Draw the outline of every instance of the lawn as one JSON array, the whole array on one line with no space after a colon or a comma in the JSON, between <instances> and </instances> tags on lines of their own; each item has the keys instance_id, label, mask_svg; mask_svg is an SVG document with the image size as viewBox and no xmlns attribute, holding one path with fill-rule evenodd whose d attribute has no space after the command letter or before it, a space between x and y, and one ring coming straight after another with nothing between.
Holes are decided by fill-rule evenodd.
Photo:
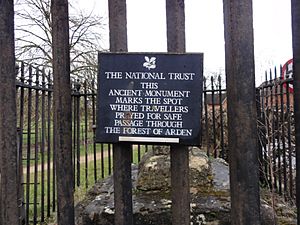
<instances>
[{"instance_id":1,"label":"lawn","mask_svg":"<svg viewBox=\"0 0 300 225\"><path fill-rule=\"evenodd\" d=\"M57 209L56 200L55 202L56 191L53 185L53 168L49 173L46 169L43 174L39 169L37 172L31 171L30 176L30 185L23 184L24 192L24 215L26 215L26 208L28 211L29 221L37 221L38 224L49 224L47 221L53 221L55 218L55 212ZM104 157L103 159L96 157L96 161L93 161L94 157L88 157L88 161L82 161L80 164L79 173L75 170L74 178L75 180L75 189L74 194L75 202L78 202L83 199L86 192L95 182L95 180L102 180L102 176L107 177L112 171L113 165L112 158L112 154L110 160L108 156L108 146L103 148L103 153ZM145 146L133 146L133 163L137 164L140 159L145 152L146 149ZM78 174L80 181L79 186L77 186L77 182ZM26 181L26 173L24 173L23 181ZM96 179L95 178L95 170L97 175ZM26 204L27 200L29 200L29 204ZM44 221L43 223L40 222Z\"/></svg>"}]
</instances>

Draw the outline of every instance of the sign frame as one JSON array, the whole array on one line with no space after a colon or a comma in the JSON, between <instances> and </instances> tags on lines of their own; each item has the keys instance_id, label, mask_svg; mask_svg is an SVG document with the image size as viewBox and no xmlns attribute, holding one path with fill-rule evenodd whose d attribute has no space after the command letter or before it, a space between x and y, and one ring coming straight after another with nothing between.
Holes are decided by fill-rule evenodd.
<instances>
[{"instance_id":1,"label":"sign frame","mask_svg":"<svg viewBox=\"0 0 300 225\"><path fill-rule=\"evenodd\" d=\"M203 82L203 53L109 53L101 53L98 54L98 81L96 129L96 136L95 141L99 143L117 143L128 142L134 144L161 144L165 145L178 144L192 146L200 146L201 140L201 125Z\"/></svg>"}]
</instances>

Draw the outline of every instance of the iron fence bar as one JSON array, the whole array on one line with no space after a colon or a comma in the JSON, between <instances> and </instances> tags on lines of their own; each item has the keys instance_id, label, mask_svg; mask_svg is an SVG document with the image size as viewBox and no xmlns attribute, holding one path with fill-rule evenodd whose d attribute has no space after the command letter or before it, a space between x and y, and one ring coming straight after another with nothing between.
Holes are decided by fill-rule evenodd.
<instances>
[{"instance_id":1,"label":"iron fence bar","mask_svg":"<svg viewBox=\"0 0 300 225\"><path fill-rule=\"evenodd\" d=\"M207 93L206 78L204 78L204 84L203 82L204 88L203 87L204 91L204 110L205 126L206 143L207 145L207 155L209 158L210 154L210 152L209 145L210 147L209 134L209 127L208 123L209 123L208 119L208 115L207 100Z\"/></svg>"},{"instance_id":2,"label":"iron fence bar","mask_svg":"<svg viewBox=\"0 0 300 225\"><path fill-rule=\"evenodd\" d=\"M95 134L96 136L95 130L96 132L96 124L95 107L95 98L94 87L95 85L93 80L92 83L92 123L93 139L93 146L94 162L94 181L96 184L97 178L97 152L95 138L96 138Z\"/></svg>"},{"instance_id":3,"label":"iron fence bar","mask_svg":"<svg viewBox=\"0 0 300 225\"><path fill-rule=\"evenodd\" d=\"M265 84L262 84L260 88L260 89L267 88L274 86L274 80L267 80L267 77L266 80ZM283 79L277 80L279 86L281 84L285 84L292 83L293 82L293 78L287 78Z\"/></svg>"},{"instance_id":4,"label":"iron fence bar","mask_svg":"<svg viewBox=\"0 0 300 225\"><path fill-rule=\"evenodd\" d=\"M90 97L94 96L92 95L97 96L97 93L92 91L91 93L87 92L88 93L80 93L82 92L76 93L72 93L72 96L77 95L75 96L83 97L88 96L86 97Z\"/></svg>"},{"instance_id":5,"label":"iron fence bar","mask_svg":"<svg viewBox=\"0 0 300 225\"><path fill-rule=\"evenodd\" d=\"M276 86L272 85L271 88L271 104L270 108L271 112L271 127L272 125L271 132L272 148L272 165L271 165L273 169L272 168L273 176L273 182L272 186L275 191L279 191L277 189L277 183L276 166L276 145L276 141L275 137L276 133L275 126L275 120L273 119L275 115L274 110L274 105L275 91L276 91L274 87ZM272 80L272 74L273 76L271 69L270 70L270 80Z\"/></svg>"},{"instance_id":6,"label":"iron fence bar","mask_svg":"<svg viewBox=\"0 0 300 225\"><path fill-rule=\"evenodd\" d=\"M21 143L22 132L20 128L18 126L17 131L17 149L18 153L17 158L17 186L18 184L17 197L18 197L17 202L18 209L19 225L23 225L25 223L24 218L25 220L24 203L24 195L23 182L23 178L22 151L20 143Z\"/></svg>"},{"instance_id":7,"label":"iron fence bar","mask_svg":"<svg viewBox=\"0 0 300 225\"><path fill-rule=\"evenodd\" d=\"M87 84L85 80L84 85L84 118L85 134L84 138L85 154L85 179L86 187L87 189L89 184L88 177L88 120L87 122L88 116L87 95Z\"/></svg>"},{"instance_id":8,"label":"iron fence bar","mask_svg":"<svg viewBox=\"0 0 300 225\"><path fill-rule=\"evenodd\" d=\"M148 145L145 145L145 152L148 152Z\"/></svg>"},{"instance_id":9,"label":"iron fence bar","mask_svg":"<svg viewBox=\"0 0 300 225\"><path fill-rule=\"evenodd\" d=\"M215 158L217 158L218 155L217 154L216 136L216 124L215 117L216 119L215 114L215 99L214 101L215 96L214 83L213 77L211 77L211 88L212 92L211 96L212 104L212 118L213 128L212 126L213 132L213 153Z\"/></svg>"},{"instance_id":10,"label":"iron fence bar","mask_svg":"<svg viewBox=\"0 0 300 225\"><path fill-rule=\"evenodd\" d=\"M274 169L273 164L273 149L271 145L272 144L273 136L272 138L273 126L273 121L271 121L272 113L272 100L273 102L272 95L273 86L269 86L268 94L270 99L268 107L267 119L268 121L268 134L267 138L268 148L268 154L269 176L269 184L271 189L273 190L274 186L273 181L274 178L272 172ZM271 77L269 80L270 80L271 83Z\"/></svg>"},{"instance_id":11,"label":"iron fence bar","mask_svg":"<svg viewBox=\"0 0 300 225\"><path fill-rule=\"evenodd\" d=\"M260 125L263 124L262 119L262 108L261 93L260 95L261 90L257 88L256 89L256 103L258 126L262 126ZM259 177L261 182L263 183L264 179L263 168L263 151L262 144L260 144L258 145L259 159L259 163L260 161L259 168ZM260 139L262 135L260 132L261 129L257 131L259 132L258 135Z\"/></svg>"},{"instance_id":12,"label":"iron fence bar","mask_svg":"<svg viewBox=\"0 0 300 225\"><path fill-rule=\"evenodd\" d=\"M286 155L285 130L285 125L284 108L284 102L283 83L280 83L280 100L281 120L281 141L283 148L283 188L284 196L286 196L287 192L287 168ZM282 74L282 67L280 67L280 74ZM281 77L280 79L282 80L283 78Z\"/></svg>"},{"instance_id":13,"label":"iron fence bar","mask_svg":"<svg viewBox=\"0 0 300 225\"><path fill-rule=\"evenodd\" d=\"M140 162L141 158L141 146L139 143L138 145L137 148L138 146L137 152L138 150L137 154L138 152L138 162Z\"/></svg>"},{"instance_id":14,"label":"iron fence bar","mask_svg":"<svg viewBox=\"0 0 300 225\"><path fill-rule=\"evenodd\" d=\"M206 89L209 87L206 87L205 93L206 92L207 93L211 93L217 91L215 89L213 90L211 89ZM221 92L225 92L228 90L223 88L219 89L220 88L216 89L219 91L220 90ZM205 79L206 80L205 76L203 79L203 83ZM204 93L204 90L203 91Z\"/></svg>"},{"instance_id":15,"label":"iron fence bar","mask_svg":"<svg viewBox=\"0 0 300 225\"><path fill-rule=\"evenodd\" d=\"M265 86L266 94L266 104L265 111L266 125L265 123L266 129L266 148L265 152L266 152L265 156L266 162L266 168L267 166L266 173L267 181L271 189L273 186L272 181L271 168L270 159L271 155L270 142L270 110L271 98L270 100L271 94L272 86ZM266 71L265 76L265 81L268 82L267 73Z\"/></svg>"},{"instance_id":16,"label":"iron fence bar","mask_svg":"<svg viewBox=\"0 0 300 225\"><path fill-rule=\"evenodd\" d=\"M262 96L262 127L263 125L262 131L262 135L263 155L263 159L262 163L264 166L264 170L265 182L268 183L268 158L267 154L266 137L266 132L268 128L267 127L268 123L266 121L266 112L268 105L268 96L267 91L268 91L264 86L261 90Z\"/></svg>"},{"instance_id":17,"label":"iron fence bar","mask_svg":"<svg viewBox=\"0 0 300 225\"><path fill-rule=\"evenodd\" d=\"M289 194L292 199L293 197L293 181L292 164L292 150L291 133L291 117L290 100L290 94L288 90L287 92L287 107L288 125L288 141L289 157L288 155L289 161ZM289 83L287 86L288 87Z\"/></svg>"},{"instance_id":18,"label":"iron fence bar","mask_svg":"<svg viewBox=\"0 0 300 225\"><path fill-rule=\"evenodd\" d=\"M81 183L80 172L80 138L80 96L76 96L76 122L77 120L76 127L76 157L77 155L76 162L77 180L77 186L79 187Z\"/></svg>"},{"instance_id":19,"label":"iron fence bar","mask_svg":"<svg viewBox=\"0 0 300 225\"><path fill-rule=\"evenodd\" d=\"M277 193L279 193L279 170L277 162L278 160L278 151L277 132L278 132L277 125L277 108L278 108L276 104L277 104L277 89L276 80L277 78L276 69L274 69L273 91L273 116L272 120L273 124L273 152L274 176L274 186Z\"/></svg>"},{"instance_id":20,"label":"iron fence bar","mask_svg":"<svg viewBox=\"0 0 300 225\"><path fill-rule=\"evenodd\" d=\"M29 225L29 215L30 209L29 211L30 193L30 169L31 149L31 124L32 104L32 89L28 89L28 96L27 115L27 151L26 162L27 160L26 169L26 225ZM33 67L29 66L29 77L28 81L30 85L32 82L32 68Z\"/></svg>"},{"instance_id":21,"label":"iron fence bar","mask_svg":"<svg viewBox=\"0 0 300 225\"><path fill-rule=\"evenodd\" d=\"M278 83L277 74L277 69L276 66L274 70L275 72L275 103L276 119L275 123L276 129L276 139L277 145L276 143L277 150L277 154L276 152L277 158L277 165L278 183L278 190L280 195L282 195L282 177L281 158L281 151L280 138L279 113L279 97L280 93L277 92L279 91L278 88L280 87Z\"/></svg>"},{"instance_id":22,"label":"iron fence bar","mask_svg":"<svg viewBox=\"0 0 300 225\"><path fill-rule=\"evenodd\" d=\"M57 129L56 122L56 118L54 114L53 117L53 128L52 132L53 138L53 150L52 155L53 161L52 178L53 185L52 186L52 211L55 212L56 210L56 153L57 149L56 144L56 127ZM54 96L53 97L53 108L54 106ZM54 95L54 93L52 94Z\"/></svg>"},{"instance_id":23,"label":"iron fence bar","mask_svg":"<svg viewBox=\"0 0 300 225\"><path fill-rule=\"evenodd\" d=\"M111 146L112 148L111 144L107 144L108 150L107 149L108 153L108 175L111 175L112 171L112 168L111 157L112 159L111 154L111 150L112 152Z\"/></svg>"},{"instance_id":24,"label":"iron fence bar","mask_svg":"<svg viewBox=\"0 0 300 225\"><path fill-rule=\"evenodd\" d=\"M34 225L37 224L37 216L38 218L37 211L37 204L38 202L37 195L38 173L38 152L39 148L38 148L39 126L39 90L35 89L35 122L34 120L35 131L34 142L35 140L34 147L34 194L33 199L34 203L33 220ZM36 86L38 86L39 74L39 70L35 70L36 80Z\"/></svg>"},{"instance_id":25,"label":"iron fence bar","mask_svg":"<svg viewBox=\"0 0 300 225\"><path fill-rule=\"evenodd\" d=\"M102 142L100 146L101 158L101 177L104 178L105 176L105 174L104 171L105 173L104 168L104 147Z\"/></svg>"},{"instance_id":26,"label":"iron fence bar","mask_svg":"<svg viewBox=\"0 0 300 225\"><path fill-rule=\"evenodd\" d=\"M47 91L51 92L50 91L52 92L53 90L49 88L39 86L30 84L23 83L20 81L16 81L16 86L17 88L21 87L35 90L43 91Z\"/></svg>"},{"instance_id":27,"label":"iron fence bar","mask_svg":"<svg viewBox=\"0 0 300 225\"><path fill-rule=\"evenodd\" d=\"M20 225L24 223L25 218L24 205L24 198L23 171L23 140L24 120L24 88L22 87L20 87L20 95L19 102L20 106L19 110L19 125L20 129L18 137L19 137L19 177L20 187L19 192L20 202L19 200L20 209L19 213L20 217ZM25 64L21 63L21 68L20 73L21 71L21 76L20 78L21 82L24 82L24 65Z\"/></svg>"},{"instance_id":28,"label":"iron fence bar","mask_svg":"<svg viewBox=\"0 0 300 225\"><path fill-rule=\"evenodd\" d=\"M41 153L41 222L44 222L45 218L45 212L44 214L45 208L45 131L46 127L45 108L45 94L46 94L44 90L42 90L41 97L41 147L40 145ZM45 72L46 71L42 70L42 87L45 87Z\"/></svg>"},{"instance_id":29,"label":"iron fence bar","mask_svg":"<svg viewBox=\"0 0 300 225\"><path fill-rule=\"evenodd\" d=\"M76 160L76 127L76 121L77 123L76 116L77 114L76 109L77 111L76 102L76 97L73 93L72 96L72 108L73 106L72 115L73 120L72 127L72 132L73 130L72 139L73 143L72 144L72 149L73 155L72 153L73 163L73 173L74 187L73 187L75 190L76 178L76 165L77 167Z\"/></svg>"},{"instance_id":30,"label":"iron fence bar","mask_svg":"<svg viewBox=\"0 0 300 225\"><path fill-rule=\"evenodd\" d=\"M50 189L51 183L51 101L51 92L48 92L47 99L47 217L50 217L51 209L51 193Z\"/></svg>"},{"instance_id":31,"label":"iron fence bar","mask_svg":"<svg viewBox=\"0 0 300 225\"><path fill-rule=\"evenodd\" d=\"M219 97L220 113L220 135L221 141L220 139L221 143L221 152L220 157L224 159L225 158L225 154L224 137L224 133L223 116L223 101L221 87L221 77L219 74L218 78L219 86L218 90L219 92Z\"/></svg>"}]
</instances>

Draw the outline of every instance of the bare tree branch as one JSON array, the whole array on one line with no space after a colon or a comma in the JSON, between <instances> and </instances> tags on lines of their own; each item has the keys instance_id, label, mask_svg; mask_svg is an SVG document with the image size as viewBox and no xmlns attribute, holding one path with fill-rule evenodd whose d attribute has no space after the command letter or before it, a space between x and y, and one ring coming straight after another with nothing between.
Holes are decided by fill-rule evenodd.
<instances>
[{"instance_id":1,"label":"bare tree branch","mask_svg":"<svg viewBox=\"0 0 300 225\"><path fill-rule=\"evenodd\" d=\"M50 14L51 0L17 0L15 8L16 27L15 29L16 33L15 37L16 43L16 56L18 60L22 60L28 63L40 66L52 67L52 51L51 26L52 22ZM75 10L75 8L72 1L71 1L70 7L74 7L72 11L76 11L74 15L70 15L69 22L70 26L70 42L69 40L71 59L71 77L74 79L86 79L95 78L97 70L97 51L103 51L101 45L103 28L105 24L104 18L96 16L91 13L88 14L81 11Z\"/></svg>"}]
</instances>

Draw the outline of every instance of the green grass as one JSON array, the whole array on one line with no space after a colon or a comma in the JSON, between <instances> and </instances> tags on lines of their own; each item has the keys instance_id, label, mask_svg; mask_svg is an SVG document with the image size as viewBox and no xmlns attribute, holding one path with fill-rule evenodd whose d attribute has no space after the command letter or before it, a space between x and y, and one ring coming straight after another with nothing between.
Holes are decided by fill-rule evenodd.
<instances>
[{"instance_id":1,"label":"green grass","mask_svg":"<svg viewBox=\"0 0 300 225\"><path fill-rule=\"evenodd\" d=\"M53 160L53 143L51 143L50 155L51 156L48 156L47 149L47 142L45 143L45 147L43 155L42 154L41 151L41 146L39 142L38 149L37 159L36 159L40 164L42 160L42 155L43 157L44 155L44 162L46 163L49 157L50 157L50 162L54 161ZM79 155L81 157L85 156L87 152L87 154L93 154L94 151L93 146L93 139L88 139L87 148L85 146L85 142L83 141L80 142ZM33 159L28 162L30 162L30 166L33 166L35 163L35 153L35 146L33 145L31 145L30 151L31 157L29 158ZM27 142L23 143L23 153L22 151L23 157L23 166L25 166L27 157ZM76 158L78 157L78 150L76 146L75 145L75 150L73 146L73 148L72 151ZM105 152L107 152L108 148L108 144L103 144L104 153ZM97 144L96 148L98 152L100 148L100 144Z\"/></svg>"},{"instance_id":2,"label":"green grass","mask_svg":"<svg viewBox=\"0 0 300 225\"><path fill-rule=\"evenodd\" d=\"M37 171L37 177L38 185L36 185L36 189L34 189L34 185L30 185L29 202L32 203L37 202L37 220L40 221L41 219L42 208L41 203L43 197L44 199L44 208L45 222L40 224L48 224L49 221L55 221L55 212L53 212L53 172L51 169L50 178L50 211L51 213L50 218L47 218L47 185L47 171L45 171L44 186L44 196L42 193L42 173ZM87 171L85 162L80 164L80 186L76 185L77 172L75 170L75 190L74 195L75 203L79 202L84 198L85 194L90 187L95 183L94 171L95 171L94 161L92 160L87 163ZM96 161L96 167L97 175L96 180L102 180L101 159ZM109 158L105 157L103 161L104 173L104 177L107 177L109 174ZM29 208L29 220L33 222L34 210L34 205L30 203ZM133 156L133 163L138 163L138 154L137 147L134 147ZM145 147L141 145L140 150L140 157L145 153ZM34 183L34 173L30 173L30 183ZM26 184L24 186L24 199L26 202ZM112 156L111 159L111 170L112 172L113 163ZM26 174L24 174L24 181L26 182ZM101 150L98 148L98 152ZM36 190L36 195L34 194Z\"/></svg>"}]
</instances>

